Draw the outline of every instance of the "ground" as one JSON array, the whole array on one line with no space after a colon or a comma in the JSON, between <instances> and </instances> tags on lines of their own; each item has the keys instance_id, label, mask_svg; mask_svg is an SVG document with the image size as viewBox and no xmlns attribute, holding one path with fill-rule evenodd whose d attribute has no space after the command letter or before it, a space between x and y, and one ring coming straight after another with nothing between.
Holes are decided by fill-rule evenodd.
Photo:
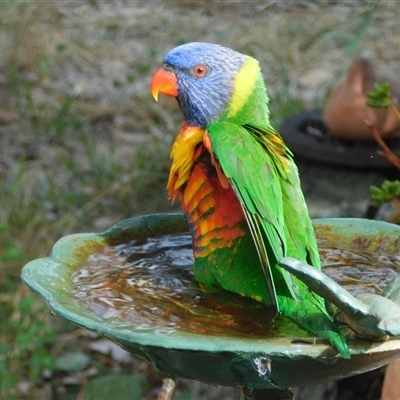
<instances>
[{"instance_id":1,"label":"ground","mask_svg":"<svg viewBox=\"0 0 400 400\"><path fill-rule=\"evenodd\" d=\"M102 231L121 219L145 213L178 210L167 200L165 187L169 166L168 154L181 118L174 100L161 98L160 104L155 103L148 92L151 74L159 65L165 52L181 43L193 41L217 42L253 56L260 60L271 100L271 118L276 127L285 117L304 109L321 108L329 91L355 56L363 55L372 59L378 68L396 76L400 61L400 39L398 35L399 6L393 1L254 1L247 2L217 1L119 1L43 2L32 0L24 2L5 2L0 5L0 171L0 284L1 319L8 322L2 324L0 354L0 398L87 399L90 377L126 373L143 383L141 399L154 399L163 377L148 364L110 349L109 344L48 314L47 309L19 280L20 269L28 260L49 254L52 244L59 238L72 232ZM347 187L351 190L355 182L365 179L365 185L355 199L348 198L341 188L346 172L329 181L332 171L301 161L300 170L304 176L304 189L313 216L361 215L368 204L367 183L379 183L380 175L362 173L348 180ZM177 399L232 398L232 391L183 381L178 384ZM306 176L318 176L318 186ZM89 390L96 392L96 383ZM72 360L64 357L72 354Z\"/></svg>"}]
</instances>

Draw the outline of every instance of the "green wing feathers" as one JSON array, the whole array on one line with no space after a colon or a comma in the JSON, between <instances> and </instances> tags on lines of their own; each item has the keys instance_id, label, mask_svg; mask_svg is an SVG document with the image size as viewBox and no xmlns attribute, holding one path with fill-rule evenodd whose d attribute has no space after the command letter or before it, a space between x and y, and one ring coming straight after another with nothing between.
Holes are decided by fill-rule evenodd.
<instances>
[{"instance_id":1,"label":"green wing feathers","mask_svg":"<svg viewBox=\"0 0 400 400\"><path fill-rule=\"evenodd\" d=\"M210 137L214 154L226 176L227 176L241 203L245 213L260 255L266 275L273 273L274 286L279 286L281 292L298 300L303 298L294 285L292 276L277 265L277 261L286 255L299 258L297 253L293 254L291 250L297 246L289 244L287 230L291 228L287 226L284 205L285 195L282 190L281 179L281 174L287 172L279 170L279 167L268 154L260 143L259 139L243 127L227 122L216 122L208 126L207 131Z\"/></svg>"},{"instance_id":2,"label":"green wing feathers","mask_svg":"<svg viewBox=\"0 0 400 400\"><path fill-rule=\"evenodd\" d=\"M241 126L228 122L213 122L206 128L211 142L213 155L230 182L242 206L259 255L266 279L271 279L270 287L274 289L279 311L306 329L326 338L337 348L343 357L349 357L349 349L346 341L332 321L326 310L323 299L310 291L305 284L277 265L278 260L285 256L293 257L321 269L320 261L312 224L301 189L297 168L292 159L291 153L286 147L277 133L270 127L264 129L251 126Z\"/></svg>"}]
</instances>

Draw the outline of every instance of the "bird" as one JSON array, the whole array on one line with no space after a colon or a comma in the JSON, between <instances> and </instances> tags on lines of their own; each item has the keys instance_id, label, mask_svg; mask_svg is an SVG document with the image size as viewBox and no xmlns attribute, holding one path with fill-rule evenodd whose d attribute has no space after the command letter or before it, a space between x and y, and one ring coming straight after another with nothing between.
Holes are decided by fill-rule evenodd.
<instances>
[{"instance_id":1,"label":"bird","mask_svg":"<svg viewBox=\"0 0 400 400\"><path fill-rule=\"evenodd\" d=\"M349 358L350 352L347 341L328 313L323 299L308 289L306 285L277 264L282 257L292 257L309 264L320 270L321 264L312 223L300 185L298 170L292 154L270 122L268 104L269 100L259 62L254 58L218 44L198 42L192 42L175 47L166 54L160 67L153 75L150 86L153 97L158 100L159 93L176 98L183 116L183 121L171 149L172 164L167 185L168 195L171 200L180 200L192 240L194 259L193 274L195 279L204 290L227 290L269 305L307 331L325 338L335 347L342 357Z\"/></svg>"}]
</instances>

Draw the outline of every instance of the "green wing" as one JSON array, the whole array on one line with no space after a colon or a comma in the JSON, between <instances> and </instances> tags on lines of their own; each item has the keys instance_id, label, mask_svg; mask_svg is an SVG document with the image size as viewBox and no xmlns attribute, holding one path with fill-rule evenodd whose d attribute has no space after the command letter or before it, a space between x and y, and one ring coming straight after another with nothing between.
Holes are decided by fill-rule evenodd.
<instances>
[{"instance_id":1,"label":"green wing","mask_svg":"<svg viewBox=\"0 0 400 400\"><path fill-rule=\"evenodd\" d=\"M351 357L347 341L332 321L325 307L323 299L314 293L302 282L281 268L277 263L283 256L289 256L310 264L320 269L318 250L311 221L301 189L297 168L292 159L290 153L278 135L272 128L262 129L251 126L240 126L227 122L215 122L206 127L210 138L214 157L229 180L242 206L260 257L261 264L268 282L268 286L273 288L278 310L306 329L328 339L339 351L343 357Z\"/></svg>"},{"instance_id":2,"label":"green wing","mask_svg":"<svg viewBox=\"0 0 400 400\"><path fill-rule=\"evenodd\" d=\"M290 274L276 266L278 260L285 256L290 256L306 262L317 261L318 257L308 257L316 250L308 244L315 242L308 213L301 190L296 165L289 159L285 158L285 164L280 165L283 159L279 153L274 151L274 144L267 145L268 135L277 134L273 131L262 131L253 127L243 127L227 122L214 122L207 127L207 132L210 137L214 154L223 171L230 181L242 205L251 231L257 247L264 272L268 278L273 273L273 284L279 287L281 293L298 300L304 298L302 293L298 293L298 286Z\"/></svg>"}]
</instances>

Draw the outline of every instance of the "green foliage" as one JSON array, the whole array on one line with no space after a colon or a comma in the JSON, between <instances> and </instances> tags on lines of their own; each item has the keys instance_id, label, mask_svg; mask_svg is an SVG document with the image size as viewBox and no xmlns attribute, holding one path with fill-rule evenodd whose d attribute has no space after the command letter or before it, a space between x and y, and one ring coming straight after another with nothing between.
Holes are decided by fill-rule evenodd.
<instances>
[{"instance_id":1,"label":"green foliage","mask_svg":"<svg viewBox=\"0 0 400 400\"><path fill-rule=\"evenodd\" d=\"M48 325L45 317L48 313L48 309L33 293L25 294L25 290L21 290L18 284L11 279L3 279L1 283L0 308L0 319L1 323L0 336L1 340L0 349L0 398L16 398L15 386L22 378L29 379L34 383L38 383L42 379L42 374L45 369L50 370L54 367L54 361L49 349L56 339L55 332ZM4 278L8 277L8 265L12 266L22 262L26 257L25 252L17 241L10 238L11 226L3 222L0 226L0 265Z\"/></svg>"},{"instance_id":2,"label":"green foliage","mask_svg":"<svg viewBox=\"0 0 400 400\"><path fill-rule=\"evenodd\" d=\"M10 227L8 223L0 224L0 262L6 263L9 262L18 262L23 259L24 251L20 247L16 241L9 238L8 232L10 231Z\"/></svg>"},{"instance_id":3,"label":"green foliage","mask_svg":"<svg viewBox=\"0 0 400 400\"><path fill-rule=\"evenodd\" d=\"M18 398L15 388L20 379L28 379L34 383L38 383L42 378L43 370L52 370L54 366L54 360L49 348L56 342L55 332L47 323L48 308L30 291L27 295L25 289L8 276L8 265L12 266L22 263L27 256L19 243L15 239L11 239L11 228L9 224L3 222L0 226L0 269L4 271L2 275L6 279L2 279L0 287L1 291L0 298L1 305L0 310L0 319L1 323L0 334L0 398Z\"/></svg>"},{"instance_id":4,"label":"green foliage","mask_svg":"<svg viewBox=\"0 0 400 400\"><path fill-rule=\"evenodd\" d=\"M372 202L374 206L379 206L387 202L391 202L397 199L400 199L400 181L398 180L393 181L385 180L380 187L376 186L370 186L370 190Z\"/></svg>"},{"instance_id":5,"label":"green foliage","mask_svg":"<svg viewBox=\"0 0 400 400\"><path fill-rule=\"evenodd\" d=\"M368 93L368 100L367 102L368 106L375 108L388 108L392 102L391 98L390 85L387 83L374 83L374 90Z\"/></svg>"},{"instance_id":6,"label":"green foliage","mask_svg":"<svg viewBox=\"0 0 400 400\"><path fill-rule=\"evenodd\" d=\"M371 186L370 189L372 205L378 207L386 203L393 203L398 210L397 215L400 211L400 181L398 180L391 181L385 180L380 187L376 186ZM374 83L374 90L369 92L367 104L371 107L376 108L390 108L400 120L400 114L396 104L395 106L392 100L392 95L389 83ZM400 163L400 159L387 147L380 143L383 148L385 157L396 166L399 167ZM394 214L393 222L398 223L400 222L399 217Z\"/></svg>"},{"instance_id":7,"label":"green foliage","mask_svg":"<svg viewBox=\"0 0 400 400\"><path fill-rule=\"evenodd\" d=\"M363 38L367 30L370 26L374 19L376 10L379 5L380 0L369 0L369 6L360 16L360 20L356 27L353 35L350 41L346 44L345 52L349 55L354 56L360 46L360 42Z\"/></svg>"},{"instance_id":8,"label":"green foliage","mask_svg":"<svg viewBox=\"0 0 400 400\"><path fill-rule=\"evenodd\" d=\"M108 399L123 400L127 399L134 400L138 400L142 398L142 393L143 381L130 375L124 374L110 374L106 376L101 376L90 379L85 388L82 398L84 400L99 400Z\"/></svg>"},{"instance_id":9,"label":"green foliage","mask_svg":"<svg viewBox=\"0 0 400 400\"><path fill-rule=\"evenodd\" d=\"M28 379L34 383L40 382L44 370L52 370L55 364L50 349L57 339L54 330L50 328L44 316L48 314L47 307L43 303L39 302L37 296L31 293L12 300L11 296L3 295L2 307L0 309L0 318L2 322L2 333L1 331L2 342L0 346L0 398L12 398L16 396L15 386L22 379Z\"/></svg>"},{"instance_id":10,"label":"green foliage","mask_svg":"<svg viewBox=\"0 0 400 400\"><path fill-rule=\"evenodd\" d=\"M174 395L174 400L193 400L193 390L190 388L184 388L182 391Z\"/></svg>"},{"instance_id":11,"label":"green foliage","mask_svg":"<svg viewBox=\"0 0 400 400\"><path fill-rule=\"evenodd\" d=\"M17 240L11 238L11 226L7 223L0 223L0 272L3 278L0 282L0 291L11 291L15 290L16 286L15 282L9 279L12 277L12 268L20 263L22 263L26 256L25 251L21 247Z\"/></svg>"}]
</instances>

